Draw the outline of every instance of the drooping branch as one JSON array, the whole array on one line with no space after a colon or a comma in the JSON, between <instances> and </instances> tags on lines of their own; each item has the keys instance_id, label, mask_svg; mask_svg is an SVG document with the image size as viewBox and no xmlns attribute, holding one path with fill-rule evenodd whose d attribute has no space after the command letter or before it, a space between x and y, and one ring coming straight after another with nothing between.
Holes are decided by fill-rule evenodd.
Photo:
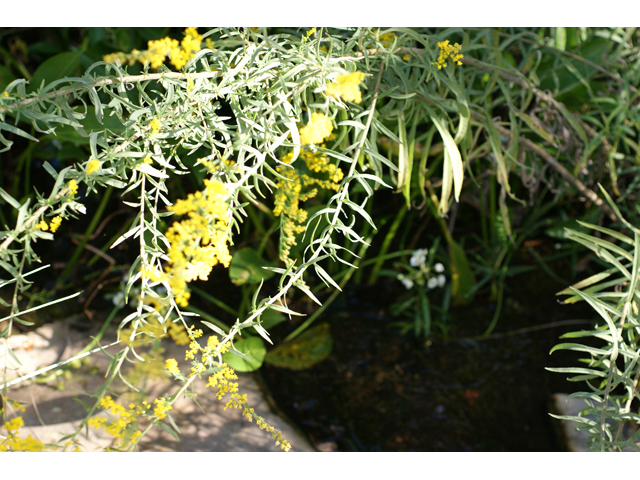
<instances>
[{"instance_id":1,"label":"drooping branch","mask_svg":"<svg viewBox=\"0 0 640 480\"><path fill-rule=\"evenodd\" d=\"M619 221L618 217L610 207L592 190L586 186L579 180L572 175L568 170L557 162L555 158L544 149L533 142L520 135L519 141L525 148L533 152L539 156L546 162L569 183L573 186L583 195L595 204L599 208L605 212L612 220ZM495 123L496 129L502 134L509 137L511 134L510 130ZM471 117L479 121L485 120L483 116L471 110Z\"/></svg>"},{"instance_id":2,"label":"drooping branch","mask_svg":"<svg viewBox=\"0 0 640 480\"><path fill-rule=\"evenodd\" d=\"M39 102L43 100L47 100L77 92L83 89L94 88L102 86L123 83L136 83L144 81L159 80L167 78L172 79L214 78L222 75L223 72L213 71L197 73L165 72L151 74L133 75L129 75L121 77L110 77L92 81L78 81L76 78L77 85L60 89L40 96L34 96L27 98L15 103L0 107L0 113L4 113Z\"/></svg>"}]
</instances>

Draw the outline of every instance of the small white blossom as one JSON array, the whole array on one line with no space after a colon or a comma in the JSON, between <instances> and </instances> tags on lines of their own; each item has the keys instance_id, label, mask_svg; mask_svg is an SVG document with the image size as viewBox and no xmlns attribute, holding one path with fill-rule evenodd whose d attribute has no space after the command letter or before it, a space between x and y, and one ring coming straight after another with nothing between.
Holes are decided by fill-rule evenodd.
<instances>
[{"instance_id":1,"label":"small white blossom","mask_svg":"<svg viewBox=\"0 0 640 480\"><path fill-rule=\"evenodd\" d=\"M414 251L411 257L410 262L410 266L415 268L416 267L422 266L426 261L426 257L428 253L428 249L419 249Z\"/></svg>"},{"instance_id":2,"label":"small white blossom","mask_svg":"<svg viewBox=\"0 0 640 480\"><path fill-rule=\"evenodd\" d=\"M398 275L398 280L400 280L408 291L410 289L413 287L414 283L411 279L405 278L404 275Z\"/></svg>"},{"instance_id":3,"label":"small white blossom","mask_svg":"<svg viewBox=\"0 0 640 480\"><path fill-rule=\"evenodd\" d=\"M444 267L441 263L437 263L434 267L436 272L440 273L443 272L444 272Z\"/></svg>"},{"instance_id":4,"label":"small white blossom","mask_svg":"<svg viewBox=\"0 0 640 480\"><path fill-rule=\"evenodd\" d=\"M432 277L428 279L427 285L429 289L433 289L437 287L438 285L438 281L436 278Z\"/></svg>"},{"instance_id":5,"label":"small white blossom","mask_svg":"<svg viewBox=\"0 0 640 480\"><path fill-rule=\"evenodd\" d=\"M443 287L444 286L446 282L446 278L445 275L441 274L437 277L438 286L441 287Z\"/></svg>"},{"instance_id":6,"label":"small white blossom","mask_svg":"<svg viewBox=\"0 0 640 480\"><path fill-rule=\"evenodd\" d=\"M113 304L119 308L123 308L125 306L124 297L124 292L120 291L119 290L112 298L112 300Z\"/></svg>"}]
</instances>

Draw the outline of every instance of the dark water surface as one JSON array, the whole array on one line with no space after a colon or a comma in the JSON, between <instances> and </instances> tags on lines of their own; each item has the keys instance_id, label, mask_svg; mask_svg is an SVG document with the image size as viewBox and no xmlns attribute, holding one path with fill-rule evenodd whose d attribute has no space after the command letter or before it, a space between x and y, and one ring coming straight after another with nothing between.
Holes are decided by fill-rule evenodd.
<instances>
[{"instance_id":1,"label":"dark water surface","mask_svg":"<svg viewBox=\"0 0 640 480\"><path fill-rule=\"evenodd\" d=\"M329 321L334 341L333 351L329 358L307 370L295 371L265 365L260 372L278 406L321 448L343 451L562 451L564 446L557 433L557 421L549 416L549 398L552 393L574 391L578 386L567 382L564 375L545 371L545 367L574 365L575 359L561 353L548 354L562 333L582 329L580 325L546 328L527 333L505 335L504 333L570 319L592 319L592 312L584 306L562 306L553 295L559 288L535 273L519 277L519 286L508 289L503 312L494 337L480 340L446 340L434 338L428 347L411 332L402 335L385 310L387 300L379 288L353 288L332 305L318 321ZM459 337L480 335L490 322L495 305L478 299L473 305L452 309L453 335ZM536 297L530 294L534 284Z\"/></svg>"}]
</instances>

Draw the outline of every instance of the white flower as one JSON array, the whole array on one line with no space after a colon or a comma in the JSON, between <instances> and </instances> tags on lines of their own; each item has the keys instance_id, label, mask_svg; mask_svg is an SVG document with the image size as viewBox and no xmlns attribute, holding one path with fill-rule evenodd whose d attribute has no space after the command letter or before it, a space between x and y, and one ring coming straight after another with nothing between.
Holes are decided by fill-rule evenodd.
<instances>
[{"instance_id":1,"label":"white flower","mask_svg":"<svg viewBox=\"0 0 640 480\"><path fill-rule=\"evenodd\" d=\"M410 266L413 267L418 267L423 265L426 261L426 257L428 253L428 249L419 249L414 251L411 257L410 262Z\"/></svg>"},{"instance_id":2,"label":"white flower","mask_svg":"<svg viewBox=\"0 0 640 480\"><path fill-rule=\"evenodd\" d=\"M437 263L434 268L436 272L440 273L444 271L444 267L441 263Z\"/></svg>"},{"instance_id":3,"label":"white flower","mask_svg":"<svg viewBox=\"0 0 640 480\"><path fill-rule=\"evenodd\" d=\"M407 290L411 289L413 287L414 283L411 279L405 278L404 275L401 274L397 276L397 279L401 281Z\"/></svg>"},{"instance_id":4,"label":"white flower","mask_svg":"<svg viewBox=\"0 0 640 480\"><path fill-rule=\"evenodd\" d=\"M112 301L114 305L122 309L125 305L124 298L124 292L120 291L119 291L112 297Z\"/></svg>"},{"instance_id":5,"label":"white flower","mask_svg":"<svg viewBox=\"0 0 640 480\"><path fill-rule=\"evenodd\" d=\"M438 281L436 278L432 277L428 279L427 285L429 289L433 289L437 287L438 285Z\"/></svg>"},{"instance_id":6,"label":"white flower","mask_svg":"<svg viewBox=\"0 0 640 480\"><path fill-rule=\"evenodd\" d=\"M446 278L445 275L441 274L437 277L438 286L441 287L443 287L444 286L446 282Z\"/></svg>"},{"instance_id":7,"label":"white flower","mask_svg":"<svg viewBox=\"0 0 640 480\"><path fill-rule=\"evenodd\" d=\"M407 290L411 289L413 287L414 283L412 280L405 278L401 280L403 284Z\"/></svg>"}]
</instances>

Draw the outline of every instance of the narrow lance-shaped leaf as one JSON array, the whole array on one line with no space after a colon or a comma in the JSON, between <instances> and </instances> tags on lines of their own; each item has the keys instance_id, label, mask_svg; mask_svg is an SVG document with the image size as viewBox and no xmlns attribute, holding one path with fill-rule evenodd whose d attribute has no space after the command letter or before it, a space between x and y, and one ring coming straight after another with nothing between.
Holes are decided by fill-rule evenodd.
<instances>
[{"instance_id":1,"label":"narrow lance-shaped leaf","mask_svg":"<svg viewBox=\"0 0 640 480\"><path fill-rule=\"evenodd\" d=\"M449 171L453 178L454 194L456 201L458 201L462 187L464 172L463 166L460 153L454 140L443 121L439 118L431 108L425 106L430 117L441 136L443 140L446 152L444 169ZM446 202L442 201L440 207L443 215L448 208L448 197Z\"/></svg>"}]
</instances>

